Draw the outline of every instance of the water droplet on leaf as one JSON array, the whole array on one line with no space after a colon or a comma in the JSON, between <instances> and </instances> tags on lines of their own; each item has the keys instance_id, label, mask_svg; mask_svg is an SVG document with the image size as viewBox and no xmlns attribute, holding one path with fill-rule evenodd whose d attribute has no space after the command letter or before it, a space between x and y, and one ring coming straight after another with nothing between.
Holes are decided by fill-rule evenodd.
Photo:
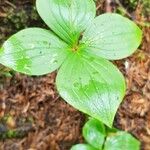
<instances>
[{"instance_id":1,"label":"water droplet on leaf","mask_svg":"<svg viewBox=\"0 0 150 150\"><path fill-rule=\"evenodd\" d=\"M73 85L75 86L73 87L79 87L80 85L80 83L79 82L75 82Z\"/></svg>"},{"instance_id":2,"label":"water droplet on leaf","mask_svg":"<svg viewBox=\"0 0 150 150\"><path fill-rule=\"evenodd\" d=\"M99 73L99 72L96 71L91 74L94 74L95 75Z\"/></svg>"}]
</instances>

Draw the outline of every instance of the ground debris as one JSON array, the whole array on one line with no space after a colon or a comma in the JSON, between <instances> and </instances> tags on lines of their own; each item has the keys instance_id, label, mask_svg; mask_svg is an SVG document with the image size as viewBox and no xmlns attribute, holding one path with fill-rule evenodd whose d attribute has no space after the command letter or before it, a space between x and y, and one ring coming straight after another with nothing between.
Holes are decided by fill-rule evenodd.
<instances>
[{"instance_id":1,"label":"ground debris","mask_svg":"<svg viewBox=\"0 0 150 150\"><path fill-rule=\"evenodd\" d=\"M54 73L45 76L39 77L29 77L17 73L16 75L11 78L6 83L4 80L3 88L0 92L0 100L5 101L6 106L4 114L9 114L15 121L15 125L14 129L9 130L6 128L3 133L4 139L8 138L6 133L11 130L11 138L15 137L16 138L21 136L15 136L14 133L27 133L25 134L21 134L23 138L22 140L16 139L12 140L5 140L5 142L0 142L0 149L6 149L4 150L10 149L14 145L16 149L29 149L44 150L48 149L57 150L66 150L70 148L73 144L82 140L81 135L81 128L84 123L84 116L82 115L76 110L64 102L58 95L56 91L54 82L56 74ZM8 126L13 125L12 118L5 122ZM31 127L25 126L27 122L32 125ZM15 140L15 145L11 142Z\"/></svg>"},{"instance_id":2,"label":"ground debris","mask_svg":"<svg viewBox=\"0 0 150 150\"><path fill-rule=\"evenodd\" d=\"M121 61L116 62L119 67L122 71L125 76L127 85L127 93L121 106L120 107L116 116L115 126L122 129L130 132L139 139L142 143L142 150L150 150L150 48L148 43L150 43L150 29L146 28L143 28L143 35L144 35L142 44L138 51L131 57L128 58Z\"/></svg>"}]
</instances>

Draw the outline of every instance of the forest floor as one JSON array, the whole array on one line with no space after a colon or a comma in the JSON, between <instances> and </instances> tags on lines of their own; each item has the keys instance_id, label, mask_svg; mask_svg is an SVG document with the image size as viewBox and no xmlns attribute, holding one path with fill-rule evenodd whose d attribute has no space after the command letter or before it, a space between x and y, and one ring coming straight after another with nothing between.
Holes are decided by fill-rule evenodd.
<instances>
[{"instance_id":1,"label":"forest floor","mask_svg":"<svg viewBox=\"0 0 150 150\"><path fill-rule=\"evenodd\" d=\"M83 141L81 131L86 119L85 115L81 113L66 103L58 94L55 85L55 80L56 72L43 76L37 77L33 76L31 77L11 71L7 68L1 66L0 87L0 150L69 150L72 145ZM115 3L109 6L101 0L97 2L97 15L107 11L113 11L117 8L122 8L123 12L140 26L143 31L143 40L141 46L134 55L122 60L114 62L119 68L126 78L127 88L126 95L115 117L114 126L131 133L141 141L142 145L142 150L150 150L150 29L147 24L150 20L150 16L147 15L148 8L144 8L144 5L139 4L131 5L128 0L122 1L116 5ZM47 28L36 12L34 5L34 0L11 1L4 0L0 0L0 44L11 35L22 29L35 26ZM120 12L120 9L116 10ZM12 74L11 76L8 72Z\"/></svg>"}]
</instances>

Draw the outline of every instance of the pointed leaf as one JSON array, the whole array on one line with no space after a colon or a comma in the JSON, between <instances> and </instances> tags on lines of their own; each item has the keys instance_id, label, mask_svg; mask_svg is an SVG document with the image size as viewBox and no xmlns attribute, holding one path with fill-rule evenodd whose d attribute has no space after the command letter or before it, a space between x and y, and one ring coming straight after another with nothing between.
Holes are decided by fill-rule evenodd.
<instances>
[{"instance_id":1,"label":"pointed leaf","mask_svg":"<svg viewBox=\"0 0 150 150\"><path fill-rule=\"evenodd\" d=\"M104 124L103 124L97 120L96 120L92 118L84 125L83 130L83 135L85 139L87 142L88 143L94 147L98 149L102 148L105 138L106 134L105 132L105 128Z\"/></svg>"},{"instance_id":2,"label":"pointed leaf","mask_svg":"<svg viewBox=\"0 0 150 150\"><path fill-rule=\"evenodd\" d=\"M98 150L96 149L93 147L87 144L76 144L78 145L74 145L70 150ZM101 149L97 149L99 150Z\"/></svg>"},{"instance_id":3,"label":"pointed leaf","mask_svg":"<svg viewBox=\"0 0 150 150\"><path fill-rule=\"evenodd\" d=\"M36 2L37 10L41 17L50 28L65 41L70 44L72 45L77 43L81 33L82 33L91 22L94 19L96 11L95 4L93 1L94 0L37 0Z\"/></svg>"},{"instance_id":4,"label":"pointed leaf","mask_svg":"<svg viewBox=\"0 0 150 150\"><path fill-rule=\"evenodd\" d=\"M111 127L114 119L115 114L123 97L125 93L125 83L124 79L122 75L119 71L113 64L106 60L102 58L93 57L89 55L82 53L73 53L63 64L60 69L57 76L56 83L59 92L62 97L70 104L81 111L88 114L93 117L101 121L107 125Z\"/></svg>"},{"instance_id":5,"label":"pointed leaf","mask_svg":"<svg viewBox=\"0 0 150 150\"><path fill-rule=\"evenodd\" d=\"M128 19L117 14L113 14L107 13L96 17L91 26L87 29L83 35L83 39L82 42L87 44L88 46L86 50L87 52L104 58L111 59L111 60L124 58L130 55L137 49L141 42L142 37L142 33L140 29L139 29L137 25Z\"/></svg>"},{"instance_id":6,"label":"pointed leaf","mask_svg":"<svg viewBox=\"0 0 150 150\"><path fill-rule=\"evenodd\" d=\"M3 45L0 51L0 63L15 70L16 71L27 74L34 75L42 75L53 71L57 69L62 63L66 57L68 53L68 51L66 50L68 46L63 42L57 38L54 34L49 31L43 29L37 28L28 28L17 33L8 39Z\"/></svg>"},{"instance_id":7,"label":"pointed leaf","mask_svg":"<svg viewBox=\"0 0 150 150\"><path fill-rule=\"evenodd\" d=\"M131 135L129 133L120 131L119 132L111 134L107 137L104 148L104 150L140 150L140 142Z\"/></svg>"}]
</instances>

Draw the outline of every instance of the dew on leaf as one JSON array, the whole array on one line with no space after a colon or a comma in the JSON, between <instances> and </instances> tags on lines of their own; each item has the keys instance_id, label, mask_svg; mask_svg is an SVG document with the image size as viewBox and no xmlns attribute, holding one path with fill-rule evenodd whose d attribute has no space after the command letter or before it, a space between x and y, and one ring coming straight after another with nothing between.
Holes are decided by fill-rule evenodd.
<instances>
[{"instance_id":1,"label":"dew on leaf","mask_svg":"<svg viewBox=\"0 0 150 150\"><path fill-rule=\"evenodd\" d=\"M79 87L80 85L80 83L79 82L75 82L73 85L75 86L73 87Z\"/></svg>"},{"instance_id":2,"label":"dew on leaf","mask_svg":"<svg viewBox=\"0 0 150 150\"><path fill-rule=\"evenodd\" d=\"M49 44L48 43L47 41L43 41L44 46L45 44Z\"/></svg>"},{"instance_id":3,"label":"dew on leaf","mask_svg":"<svg viewBox=\"0 0 150 150\"><path fill-rule=\"evenodd\" d=\"M54 58L58 56L58 54L53 54L52 57Z\"/></svg>"},{"instance_id":4,"label":"dew on leaf","mask_svg":"<svg viewBox=\"0 0 150 150\"><path fill-rule=\"evenodd\" d=\"M79 78L80 82L82 78L80 76Z\"/></svg>"},{"instance_id":5,"label":"dew on leaf","mask_svg":"<svg viewBox=\"0 0 150 150\"><path fill-rule=\"evenodd\" d=\"M24 59L24 56L21 56L20 59Z\"/></svg>"},{"instance_id":6,"label":"dew on leaf","mask_svg":"<svg viewBox=\"0 0 150 150\"><path fill-rule=\"evenodd\" d=\"M95 58L91 57L89 59L91 62L95 60L93 59Z\"/></svg>"},{"instance_id":7,"label":"dew on leaf","mask_svg":"<svg viewBox=\"0 0 150 150\"><path fill-rule=\"evenodd\" d=\"M29 66L27 65L25 65L24 68L27 73L29 73L31 70Z\"/></svg>"},{"instance_id":8,"label":"dew on leaf","mask_svg":"<svg viewBox=\"0 0 150 150\"><path fill-rule=\"evenodd\" d=\"M27 59L27 60L31 58L28 56L26 56L25 59Z\"/></svg>"},{"instance_id":9,"label":"dew on leaf","mask_svg":"<svg viewBox=\"0 0 150 150\"><path fill-rule=\"evenodd\" d=\"M95 75L99 73L100 72L96 71L91 74L94 74Z\"/></svg>"},{"instance_id":10,"label":"dew on leaf","mask_svg":"<svg viewBox=\"0 0 150 150\"><path fill-rule=\"evenodd\" d=\"M58 61L54 58L53 57L50 61L50 63L57 63Z\"/></svg>"},{"instance_id":11,"label":"dew on leaf","mask_svg":"<svg viewBox=\"0 0 150 150\"><path fill-rule=\"evenodd\" d=\"M51 43L49 41L49 49L51 47Z\"/></svg>"},{"instance_id":12,"label":"dew on leaf","mask_svg":"<svg viewBox=\"0 0 150 150\"><path fill-rule=\"evenodd\" d=\"M31 49L35 48L35 45L33 44L31 44Z\"/></svg>"},{"instance_id":13,"label":"dew on leaf","mask_svg":"<svg viewBox=\"0 0 150 150\"><path fill-rule=\"evenodd\" d=\"M114 56L116 56L115 52L113 55Z\"/></svg>"},{"instance_id":14,"label":"dew on leaf","mask_svg":"<svg viewBox=\"0 0 150 150\"><path fill-rule=\"evenodd\" d=\"M55 60L54 63L57 63L59 61Z\"/></svg>"}]
</instances>

